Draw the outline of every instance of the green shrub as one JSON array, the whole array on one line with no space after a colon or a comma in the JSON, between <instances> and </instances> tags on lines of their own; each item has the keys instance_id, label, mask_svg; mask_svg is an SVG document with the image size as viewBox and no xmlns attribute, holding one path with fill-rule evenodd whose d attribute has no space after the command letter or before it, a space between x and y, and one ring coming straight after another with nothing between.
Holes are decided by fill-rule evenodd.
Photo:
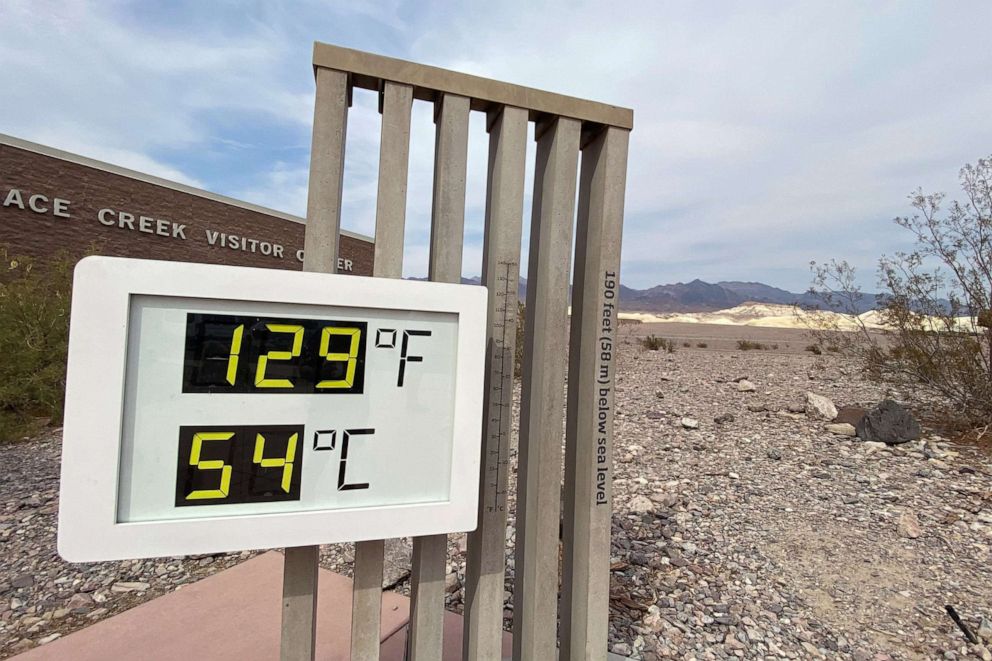
<instances>
[{"instance_id":1,"label":"green shrub","mask_svg":"<svg viewBox=\"0 0 992 661\"><path fill-rule=\"evenodd\" d=\"M0 367L0 441L16 439L33 432L47 420L56 425L62 422L73 261L68 255L61 255L47 264L38 264L29 259L12 257L5 248L0 248L0 267L4 272L0 274Z\"/></svg>"},{"instance_id":2,"label":"green shrub","mask_svg":"<svg viewBox=\"0 0 992 661\"><path fill-rule=\"evenodd\" d=\"M759 342L755 342L747 340L739 340L737 343L737 348L742 351L759 350L767 350L770 348L768 346Z\"/></svg>"},{"instance_id":3,"label":"green shrub","mask_svg":"<svg viewBox=\"0 0 992 661\"><path fill-rule=\"evenodd\" d=\"M642 346L647 349L653 351L664 350L668 353L674 353L676 350L676 343L672 340L661 337L657 337L653 335L649 335L640 340Z\"/></svg>"}]
</instances>

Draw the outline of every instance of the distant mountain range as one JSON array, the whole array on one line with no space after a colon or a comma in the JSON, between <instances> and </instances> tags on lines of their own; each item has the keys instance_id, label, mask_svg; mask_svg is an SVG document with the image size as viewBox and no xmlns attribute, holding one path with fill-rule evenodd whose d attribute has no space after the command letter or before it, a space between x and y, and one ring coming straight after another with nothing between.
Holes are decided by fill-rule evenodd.
<instances>
[{"instance_id":1,"label":"distant mountain range","mask_svg":"<svg viewBox=\"0 0 992 661\"><path fill-rule=\"evenodd\" d=\"M620 285L620 308L629 311L660 313L689 312L708 312L731 308L746 302L768 303L820 308L825 306L821 297L808 293L795 293L758 282L724 281L711 284L695 278L692 282L659 285L646 289L636 289ZM858 313L875 309L876 296L872 294L863 294ZM526 279L521 278L518 293L520 300L524 301L526 297ZM461 278L464 284L481 284L481 278Z\"/></svg>"}]
</instances>

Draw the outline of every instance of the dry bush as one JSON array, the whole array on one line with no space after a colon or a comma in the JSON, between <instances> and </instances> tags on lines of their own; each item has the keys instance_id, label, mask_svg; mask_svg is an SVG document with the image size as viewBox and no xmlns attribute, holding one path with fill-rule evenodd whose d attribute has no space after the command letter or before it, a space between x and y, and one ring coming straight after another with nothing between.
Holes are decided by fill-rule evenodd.
<instances>
[{"instance_id":1,"label":"dry bush","mask_svg":"<svg viewBox=\"0 0 992 661\"><path fill-rule=\"evenodd\" d=\"M769 350L768 346L762 343L748 340L738 340L737 345L738 350L744 351L757 350ZM776 344L775 348L777 348Z\"/></svg>"},{"instance_id":2,"label":"dry bush","mask_svg":"<svg viewBox=\"0 0 992 661\"><path fill-rule=\"evenodd\" d=\"M38 264L29 259L12 257L5 248L0 248L0 258L5 272L0 275L0 353L4 358L0 362L0 441L19 438L32 432L46 419L56 424L61 422L64 396L73 260L65 254L45 264Z\"/></svg>"},{"instance_id":3,"label":"dry bush","mask_svg":"<svg viewBox=\"0 0 992 661\"><path fill-rule=\"evenodd\" d=\"M882 292L876 301L883 330L869 328L864 318L855 313L866 297L856 283L855 270L844 260L821 265L811 264L814 277L812 292L823 298L827 309L853 315L855 332L843 330L836 317L813 313L814 336L825 349L839 351L860 361L871 378L931 397L936 405L943 405L961 426L980 427L992 422L992 271L992 156L960 169L960 180L965 199L944 206L944 195L916 192L909 197L916 214L894 219L896 224L911 233L915 241L914 250L879 259L878 276Z\"/></svg>"},{"instance_id":4,"label":"dry bush","mask_svg":"<svg viewBox=\"0 0 992 661\"><path fill-rule=\"evenodd\" d=\"M674 353L676 350L676 343L672 340L661 337L657 337L653 335L650 335L640 339L641 345L646 349L653 351L663 350L669 353Z\"/></svg>"}]
</instances>

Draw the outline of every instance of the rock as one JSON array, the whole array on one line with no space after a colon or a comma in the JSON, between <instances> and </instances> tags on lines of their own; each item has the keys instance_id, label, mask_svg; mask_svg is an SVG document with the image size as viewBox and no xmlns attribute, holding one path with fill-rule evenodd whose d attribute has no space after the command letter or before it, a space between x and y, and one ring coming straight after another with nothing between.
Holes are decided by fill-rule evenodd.
<instances>
[{"instance_id":1,"label":"rock","mask_svg":"<svg viewBox=\"0 0 992 661\"><path fill-rule=\"evenodd\" d=\"M768 458L776 461L782 459L782 455L781 451L775 448L769 448L766 453Z\"/></svg>"},{"instance_id":2,"label":"rock","mask_svg":"<svg viewBox=\"0 0 992 661\"><path fill-rule=\"evenodd\" d=\"M628 507L631 512L640 513L646 513L654 510L654 503L649 498L642 495L638 495L631 500Z\"/></svg>"},{"instance_id":3,"label":"rock","mask_svg":"<svg viewBox=\"0 0 992 661\"><path fill-rule=\"evenodd\" d=\"M857 434L862 440L880 442L892 445L903 443L921 438L922 432L920 424L905 408L892 400L885 400L861 419L856 428Z\"/></svg>"},{"instance_id":4,"label":"rock","mask_svg":"<svg viewBox=\"0 0 992 661\"><path fill-rule=\"evenodd\" d=\"M735 418L733 414L728 413L724 413L714 417L714 422L717 424L724 424L734 422Z\"/></svg>"},{"instance_id":5,"label":"rock","mask_svg":"<svg viewBox=\"0 0 992 661\"><path fill-rule=\"evenodd\" d=\"M992 622L986 617L982 617L981 622L976 632L977 635L988 642L992 642Z\"/></svg>"},{"instance_id":6,"label":"rock","mask_svg":"<svg viewBox=\"0 0 992 661\"><path fill-rule=\"evenodd\" d=\"M852 437L856 436L856 430L854 426L848 423L830 423L825 426L825 429L829 432L836 435Z\"/></svg>"},{"instance_id":7,"label":"rock","mask_svg":"<svg viewBox=\"0 0 992 661\"><path fill-rule=\"evenodd\" d=\"M838 413L834 421L836 423L846 423L856 427L860 420L865 416L866 412L864 408L852 406L843 406L838 409Z\"/></svg>"},{"instance_id":8,"label":"rock","mask_svg":"<svg viewBox=\"0 0 992 661\"><path fill-rule=\"evenodd\" d=\"M54 641L63 635L60 633L53 633L38 640L38 645L44 645Z\"/></svg>"},{"instance_id":9,"label":"rock","mask_svg":"<svg viewBox=\"0 0 992 661\"><path fill-rule=\"evenodd\" d=\"M148 583L134 581L136 582L118 582L112 585L111 590L115 592L140 592L148 590L150 586Z\"/></svg>"},{"instance_id":10,"label":"rock","mask_svg":"<svg viewBox=\"0 0 992 661\"><path fill-rule=\"evenodd\" d=\"M450 572L452 573L447 574L445 580L445 591L450 594L456 592L460 589L461 585L460 580L455 572Z\"/></svg>"},{"instance_id":11,"label":"rock","mask_svg":"<svg viewBox=\"0 0 992 661\"><path fill-rule=\"evenodd\" d=\"M922 534L922 530L917 516L912 511L906 511L899 517L898 524L898 531L900 536L910 539L918 539Z\"/></svg>"},{"instance_id":12,"label":"rock","mask_svg":"<svg viewBox=\"0 0 992 661\"><path fill-rule=\"evenodd\" d=\"M34 584L34 580L33 576L26 574L22 574L15 577L11 580L11 586L14 588L25 588L30 587Z\"/></svg>"},{"instance_id":13,"label":"rock","mask_svg":"<svg viewBox=\"0 0 992 661\"><path fill-rule=\"evenodd\" d=\"M27 638L23 638L14 644L11 649L16 652L25 651L34 647L35 643L31 640Z\"/></svg>"},{"instance_id":14,"label":"rock","mask_svg":"<svg viewBox=\"0 0 992 661\"><path fill-rule=\"evenodd\" d=\"M403 580L409 575L412 561L412 541L408 538L394 538L385 540L384 551L384 564L383 577L384 585L394 585Z\"/></svg>"},{"instance_id":15,"label":"rock","mask_svg":"<svg viewBox=\"0 0 992 661\"><path fill-rule=\"evenodd\" d=\"M763 412L767 410L767 405L762 403L756 404L748 404L746 408L748 411L758 413Z\"/></svg>"},{"instance_id":16,"label":"rock","mask_svg":"<svg viewBox=\"0 0 992 661\"><path fill-rule=\"evenodd\" d=\"M632 650L629 644L623 643L614 643L611 648L612 653L625 657L631 655Z\"/></svg>"},{"instance_id":17,"label":"rock","mask_svg":"<svg viewBox=\"0 0 992 661\"><path fill-rule=\"evenodd\" d=\"M837 409L833 402L828 398L811 392L807 392L805 410L807 416L830 421L834 420L838 413Z\"/></svg>"},{"instance_id":18,"label":"rock","mask_svg":"<svg viewBox=\"0 0 992 661\"><path fill-rule=\"evenodd\" d=\"M71 610L78 609L88 609L92 607L94 603L93 599L89 594L83 593L76 593L71 597L66 605L67 608Z\"/></svg>"},{"instance_id":19,"label":"rock","mask_svg":"<svg viewBox=\"0 0 992 661\"><path fill-rule=\"evenodd\" d=\"M683 428L688 429L698 429L700 423L696 419L688 417L683 417L681 420L681 424Z\"/></svg>"},{"instance_id":20,"label":"rock","mask_svg":"<svg viewBox=\"0 0 992 661\"><path fill-rule=\"evenodd\" d=\"M755 392L757 389L753 383L746 379L743 379L738 382L737 387L738 392Z\"/></svg>"}]
</instances>

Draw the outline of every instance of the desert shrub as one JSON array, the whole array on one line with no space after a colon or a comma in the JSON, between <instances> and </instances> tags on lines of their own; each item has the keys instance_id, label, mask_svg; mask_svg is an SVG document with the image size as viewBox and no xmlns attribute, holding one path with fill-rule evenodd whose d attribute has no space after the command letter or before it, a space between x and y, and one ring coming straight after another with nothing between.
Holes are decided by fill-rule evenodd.
<instances>
[{"instance_id":1,"label":"desert shrub","mask_svg":"<svg viewBox=\"0 0 992 661\"><path fill-rule=\"evenodd\" d=\"M661 337L657 337L653 335L649 335L640 340L642 346L647 349L653 351L663 350L669 353L674 353L676 350L676 345L674 341Z\"/></svg>"},{"instance_id":2,"label":"desert shrub","mask_svg":"<svg viewBox=\"0 0 992 661\"><path fill-rule=\"evenodd\" d=\"M4 271L0 276L0 353L4 358L0 362L0 441L15 439L31 433L45 418L56 424L61 423L64 394L73 260L65 254L43 265L28 259L10 256L6 249L0 248L0 263Z\"/></svg>"},{"instance_id":3,"label":"desert shrub","mask_svg":"<svg viewBox=\"0 0 992 661\"><path fill-rule=\"evenodd\" d=\"M709 345L705 342L698 342L696 345L697 348L707 348L708 346Z\"/></svg>"},{"instance_id":4,"label":"desert shrub","mask_svg":"<svg viewBox=\"0 0 992 661\"><path fill-rule=\"evenodd\" d=\"M992 156L961 168L959 177L964 200L944 204L945 194L925 194L920 189L909 196L915 215L896 218L893 222L911 234L915 242L912 251L879 258L878 274L882 292L875 302L882 329L870 328L864 318L855 314L866 298L857 284L855 270L847 262L835 260L823 265L812 263L813 283L811 291L821 297L827 309L849 314L854 323L854 332L842 327L836 316L813 315L814 333L828 352L833 347L859 361L868 377L930 397L933 405L944 407L961 426L982 427L992 422L992 252Z\"/></svg>"},{"instance_id":5,"label":"desert shrub","mask_svg":"<svg viewBox=\"0 0 992 661\"><path fill-rule=\"evenodd\" d=\"M687 341L685 341L681 344L684 348L688 348L691 347L691 343Z\"/></svg>"},{"instance_id":6,"label":"desert shrub","mask_svg":"<svg viewBox=\"0 0 992 661\"><path fill-rule=\"evenodd\" d=\"M819 345L820 344L810 344L805 347L805 351L812 353L815 355L822 355L823 351Z\"/></svg>"},{"instance_id":7,"label":"desert shrub","mask_svg":"<svg viewBox=\"0 0 992 661\"><path fill-rule=\"evenodd\" d=\"M748 340L738 340L737 345L738 350L744 351L757 350L768 350L768 346L762 343Z\"/></svg>"}]
</instances>

